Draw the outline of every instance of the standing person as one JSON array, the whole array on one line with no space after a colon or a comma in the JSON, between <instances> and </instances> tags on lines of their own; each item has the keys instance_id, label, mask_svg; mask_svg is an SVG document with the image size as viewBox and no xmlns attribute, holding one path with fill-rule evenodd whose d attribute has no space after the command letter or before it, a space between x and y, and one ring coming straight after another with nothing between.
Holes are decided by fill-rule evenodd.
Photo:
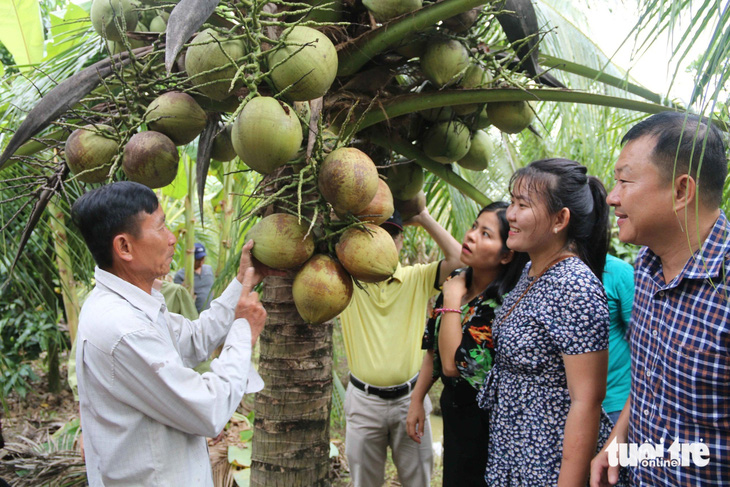
<instances>
[{"instance_id":1,"label":"standing person","mask_svg":"<svg viewBox=\"0 0 730 487\"><path fill-rule=\"evenodd\" d=\"M487 457L488 427L488 413L477 406L476 394L493 362L493 345L491 327L495 309L519 278L527 256L510 250L506 245L509 227L505 214L508 203L495 202L482 209L470 230L465 234L460 261L469 267L454 272L445 282L426 326L422 346L427 350L411 400L407 421L408 435L420 444L425 418L424 400L432 384L441 377L444 387L440 400L444 427L443 485L457 487L483 486Z\"/></svg>"},{"instance_id":2,"label":"standing person","mask_svg":"<svg viewBox=\"0 0 730 487\"><path fill-rule=\"evenodd\" d=\"M153 191L137 182L115 182L84 194L72 207L72 216L97 264L95 272L96 285L82 307L77 338L76 366L89 486L137 485L166 487L176 485L213 486L206 436L215 437L224 427L246 392L257 392L264 383L250 364L252 348L263 328L266 313L252 287L270 272L266 268L253 266L249 253L254 242L244 244L238 275L199 320L193 321L167 311L162 295L153 288L154 279L169 272L176 240L165 223L165 215ZM224 346L221 356L210 364L211 371L200 375L192 369L223 342Z\"/></svg>"},{"instance_id":3,"label":"standing person","mask_svg":"<svg viewBox=\"0 0 730 487\"><path fill-rule=\"evenodd\" d=\"M648 117L629 130L622 140L624 146L615 165L616 185L607 198L618 219L620 241L642 245L635 266L635 298L629 337L632 357L631 394L612 433L608 445L592 462L591 486L605 486L615 484L618 474L617 457L608 453L622 443L664 445L660 460L678 458L678 465L642 466L629 467L629 473L634 485L669 486L725 486L730 478L730 301L730 284L728 273L730 266L730 224L720 207L728 165L726 149L719 130L693 115L666 112ZM681 450L694 452L687 462L682 462Z\"/></svg>"},{"instance_id":4,"label":"standing person","mask_svg":"<svg viewBox=\"0 0 730 487\"><path fill-rule=\"evenodd\" d=\"M424 430L428 440L418 444L409 439L406 428L406 421L412 389L416 382L422 359L420 345L429 299L434 296L447 276L460 265L461 245L424 210L406 223L419 225L427 231L444 253L445 259L439 262L409 266L398 265L392 277L382 282L363 284L364 289L355 288L350 304L340 316L342 324L345 349L351 374L345 400L346 424L346 453L354 487L382 486L388 445L392 450L392 455L400 481L405 487L423 487L429 485L433 461L430 427L427 421ZM403 243L403 222L397 212L381 226L391 234L400 253ZM426 408L430 410L430 404L427 400Z\"/></svg>"},{"instance_id":5,"label":"standing person","mask_svg":"<svg viewBox=\"0 0 730 487\"><path fill-rule=\"evenodd\" d=\"M630 374L630 349L625 336L629 326L634 294L634 274L633 267L625 261L608 254L603 274L603 285L606 292L610 319L608 370L606 396L603 402L603 407L611 420L615 424L628 397L631 383Z\"/></svg>"},{"instance_id":6,"label":"standing person","mask_svg":"<svg viewBox=\"0 0 730 487\"><path fill-rule=\"evenodd\" d=\"M601 403L605 395L609 320L606 298L600 279L608 246L608 212L603 185L596 178L587 176L585 167L567 159L547 159L533 162L513 175L510 186L512 201L506 213L510 228L507 244L510 249L529 253L530 260L513 290L505 299L494 320L495 362L478 397L480 405L490 410L489 451L485 478L489 486L585 486L588 480L590 460L610 431L610 419L602 412Z\"/></svg>"},{"instance_id":7,"label":"standing person","mask_svg":"<svg viewBox=\"0 0 730 487\"><path fill-rule=\"evenodd\" d=\"M194 282L195 306L199 313L206 309L208 309L213 298L211 291L215 280L215 276L212 267L204 263L207 254L203 243L196 242L194 246ZM183 284L185 277L185 269L179 269L175 275L173 282L179 285Z\"/></svg>"}]
</instances>

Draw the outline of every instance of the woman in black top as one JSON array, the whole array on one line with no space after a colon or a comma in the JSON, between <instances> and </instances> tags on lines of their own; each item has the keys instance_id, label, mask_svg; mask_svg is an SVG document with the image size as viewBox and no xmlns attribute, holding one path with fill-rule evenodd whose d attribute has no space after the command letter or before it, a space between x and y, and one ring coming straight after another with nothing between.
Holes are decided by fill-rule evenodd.
<instances>
[{"instance_id":1,"label":"woman in black top","mask_svg":"<svg viewBox=\"0 0 730 487\"><path fill-rule=\"evenodd\" d=\"M408 436L420 443L425 417L423 400L433 383L440 377L445 387L440 400L444 426L443 485L465 487L476 485L483 486L487 455L488 415L476 405L476 394L492 364L493 350L491 327L495 307L499 305L503 296L514 286L527 259L526 255L509 250L505 244L510 229L504 213L508 203L496 202L482 209L472 227L465 236L460 260L468 267L455 271L445 282L426 326L422 346L426 351L418 381L413 391L407 422ZM460 303L459 307L445 308L443 302Z\"/></svg>"}]
</instances>

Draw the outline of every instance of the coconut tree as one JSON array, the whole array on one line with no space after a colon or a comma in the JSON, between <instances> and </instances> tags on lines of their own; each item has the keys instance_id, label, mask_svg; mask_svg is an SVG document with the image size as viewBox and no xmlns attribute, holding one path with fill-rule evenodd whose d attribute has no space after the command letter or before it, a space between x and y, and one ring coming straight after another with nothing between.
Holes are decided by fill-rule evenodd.
<instances>
[{"instance_id":1,"label":"coconut tree","mask_svg":"<svg viewBox=\"0 0 730 487\"><path fill-rule=\"evenodd\" d=\"M255 170L264 176L255 187L236 188L231 179L222 182L225 194L240 193L248 202L239 214L243 222L274 213L292 214L314 235L318 254L333 254L340 235L362 223L349 210L332 217L333 202L321 197L319 175L325 157L338 147L353 146L367 153L388 179L392 193L402 190L394 184L407 161L426 171L426 192L434 213L457 235L470 224L477 206L503 194L507 176L524 161L549 154L567 154L589 164L592 172L606 179L619 128L639 112L652 113L681 107L630 82L584 35L554 14L571 11L558 0L539 2L539 16L533 15L530 1L445 0L402 12L390 9L387 2L364 2L369 11L340 2L222 2L182 1L170 11L169 6L148 2L136 7L123 1L96 0L94 29L109 41L102 50L93 34L82 45L97 63L82 70L71 50L57 56L53 82L41 75L32 78L45 97L36 105L27 83L13 83L13 102L32 111L26 114L19 108L7 107L3 119L11 131L3 139L0 169L4 172L27 166L40 167L32 188L21 194L27 205L9 219L25 226L15 250L20 255L53 195L75 186L92 171L105 171L105 181L126 177L161 187L181 173L177 170L155 181L137 156L156 122L177 118L190 122L194 104L155 116L155 99L167 92L187 93L208 113L194 152L199 202L204 200L214 140L223 134L221 122L231 123L232 145L240 159L227 165L226 173ZM299 314L290 277L267 280L263 297L270 319L261 341L261 372L268 386L258 395L251 483L255 485L327 485L328 424L331 392L331 323L307 323ZM726 108L717 109L726 75L728 7L707 0L692 18L694 28L681 38L680 47L694 40L694 32L713 30L707 54L698 62L698 90L689 108L727 120ZM85 127L93 136L111 140L125 149L112 154L101 168L80 166L69 173L65 163L50 158L72 133ZM642 3L645 12L636 28L638 35L669 29L686 9L685 1ZM175 143L156 136L152 148L174 162ZM159 25L169 13L164 37L149 31L153 20ZM402 210L425 203L417 199L400 202ZM482 171L470 170L487 156L492 158ZM182 130L179 126L161 137L169 139ZM334 66L330 39L337 47L337 62ZM487 117L500 129L486 127L484 105ZM238 244L246 237L243 227L237 234ZM472 145L481 149L469 157Z\"/></svg>"}]
</instances>

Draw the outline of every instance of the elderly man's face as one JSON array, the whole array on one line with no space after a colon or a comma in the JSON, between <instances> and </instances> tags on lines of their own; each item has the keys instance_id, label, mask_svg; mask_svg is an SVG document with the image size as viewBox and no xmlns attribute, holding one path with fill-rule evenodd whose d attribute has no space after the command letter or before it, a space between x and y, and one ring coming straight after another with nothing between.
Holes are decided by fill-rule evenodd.
<instances>
[{"instance_id":1,"label":"elderly man's face","mask_svg":"<svg viewBox=\"0 0 730 487\"><path fill-rule=\"evenodd\" d=\"M614 173L616 184L607 197L608 204L613 206L618 220L619 238L623 242L651 247L662 244L666 237L669 225L677 226L677 217L673 211L672 184L661 175L660 170L652 161L652 153L656 142L654 137L644 136L628 142L621 152L616 164Z\"/></svg>"},{"instance_id":2,"label":"elderly man's face","mask_svg":"<svg viewBox=\"0 0 730 487\"><path fill-rule=\"evenodd\" d=\"M153 214L142 212L139 222L139 231L137 237L129 236L133 246L134 259L133 264L137 273L154 278L164 275L169 272L174 253L176 238L166 225L165 214L159 205Z\"/></svg>"}]
</instances>

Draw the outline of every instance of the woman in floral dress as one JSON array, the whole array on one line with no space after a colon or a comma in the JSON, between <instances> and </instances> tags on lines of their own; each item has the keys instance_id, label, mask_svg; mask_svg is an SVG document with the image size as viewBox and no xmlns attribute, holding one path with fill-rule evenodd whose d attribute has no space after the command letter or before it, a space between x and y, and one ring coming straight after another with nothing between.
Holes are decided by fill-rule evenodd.
<instances>
[{"instance_id":1,"label":"woman in floral dress","mask_svg":"<svg viewBox=\"0 0 730 487\"><path fill-rule=\"evenodd\" d=\"M514 250L528 253L530 260L513 290L505 299L494 320L495 362L479 395L479 404L490 411L490 444L485 478L488 486L587 486L591 458L609 437L611 423L601 407L606 388L609 317L606 298L600 279L608 245L608 210L605 190L599 180L587 176L585 166L563 159L548 159L534 162L515 173L510 183L512 202L507 211L510 228L507 245Z\"/></svg>"},{"instance_id":2,"label":"woman in floral dress","mask_svg":"<svg viewBox=\"0 0 730 487\"><path fill-rule=\"evenodd\" d=\"M476 402L476 395L492 362L493 348L491 326L495 307L516 282L527 259L527 255L510 251L505 244L509 227L505 217L506 202L496 202L483 209L464 238L461 259L468 268L456 270L445 283L427 323L422 346L427 350L417 384L412 395L407 424L409 435L419 443L425 418L423 400L431 385L440 377L445 385L440 400L444 425L443 485L459 487L483 486L487 452L488 428L488 414L479 408Z\"/></svg>"}]
</instances>

